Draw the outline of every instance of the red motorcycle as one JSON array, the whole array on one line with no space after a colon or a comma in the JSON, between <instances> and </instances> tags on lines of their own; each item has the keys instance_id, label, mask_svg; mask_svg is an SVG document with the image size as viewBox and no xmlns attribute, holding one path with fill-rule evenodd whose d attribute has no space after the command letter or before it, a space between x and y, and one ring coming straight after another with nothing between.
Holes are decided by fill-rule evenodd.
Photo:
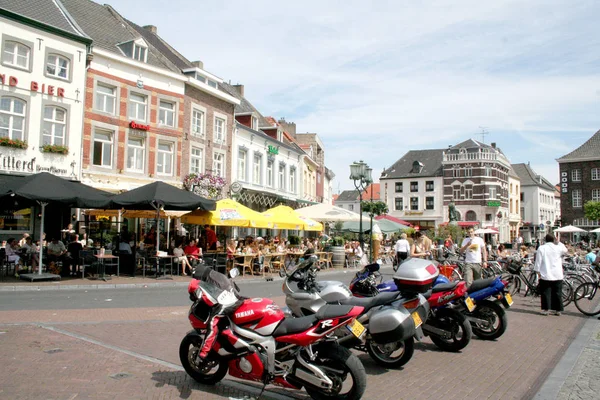
<instances>
[{"instance_id":1,"label":"red motorcycle","mask_svg":"<svg viewBox=\"0 0 600 400\"><path fill-rule=\"evenodd\" d=\"M324 307L314 315L298 318L286 318L282 310L268 298L241 299L232 291L224 290L206 282L193 279L187 289L193 303L189 312L189 319L193 328L183 339L180 346L180 360L187 373L198 382L204 384L214 384L223 379L227 372L233 377L263 383L263 389L268 384L294 389L305 389L313 399L360 399L365 391L367 379L365 369L357 356L336 343L336 338L331 336L332 332L344 326L353 334L360 338L364 335L365 329L355 318L361 314L363 307L334 305ZM216 338L206 357L201 357L205 336L214 334L211 328L215 328ZM215 326L209 325L213 321L211 312L216 307L229 307L230 312L220 317Z\"/></svg>"}]
</instances>

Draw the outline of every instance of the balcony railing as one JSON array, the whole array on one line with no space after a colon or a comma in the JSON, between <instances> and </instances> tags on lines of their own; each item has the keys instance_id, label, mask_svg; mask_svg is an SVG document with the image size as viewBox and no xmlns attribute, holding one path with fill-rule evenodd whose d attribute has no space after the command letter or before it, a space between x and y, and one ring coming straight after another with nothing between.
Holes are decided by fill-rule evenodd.
<instances>
[{"instance_id":1,"label":"balcony railing","mask_svg":"<svg viewBox=\"0 0 600 400\"><path fill-rule=\"evenodd\" d=\"M488 161L494 161L499 160L496 153L485 152L479 151L478 152L456 153L448 154L444 153L443 158L444 162L469 161L483 160Z\"/></svg>"}]
</instances>

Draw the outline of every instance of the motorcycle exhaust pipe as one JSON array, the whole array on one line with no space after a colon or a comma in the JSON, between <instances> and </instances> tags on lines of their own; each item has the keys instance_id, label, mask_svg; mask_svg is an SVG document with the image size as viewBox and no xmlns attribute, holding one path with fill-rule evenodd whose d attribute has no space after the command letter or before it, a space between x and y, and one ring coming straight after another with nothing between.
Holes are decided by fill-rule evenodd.
<instances>
[{"instance_id":1,"label":"motorcycle exhaust pipe","mask_svg":"<svg viewBox=\"0 0 600 400\"><path fill-rule=\"evenodd\" d=\"M302 366L296 368L294 374L295 377L305 383L318 388L329 389L333 388L333 382L328 378L326 374L317 367L308 363L299 355L298 355L297 359Z\"/></svg>"}]
</instances>

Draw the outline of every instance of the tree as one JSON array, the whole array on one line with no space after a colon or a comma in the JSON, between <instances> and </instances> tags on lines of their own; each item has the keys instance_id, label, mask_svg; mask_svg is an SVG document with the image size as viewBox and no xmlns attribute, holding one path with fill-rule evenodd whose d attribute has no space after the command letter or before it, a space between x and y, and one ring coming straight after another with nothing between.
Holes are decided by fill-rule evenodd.
<instances>
[{"instance_id":1,"label":"tree","mask_svg":"<svg viewBox=\"0 0 600 400\"><path fill-rule=\"evenodd\" d=\"M363 202L362 207L362 211L367 213L371 217L387 214L389 210L386 203L381 201L374 202Z\"/></svg>"},{"instance_id":2,"label":"tree","mask_svg":"<svg viewBox=\"0 0 600 400\"><path fill-rule=\"evenodd\" d=\"M584 207L585 217L590 220L596 221L600 220L600 202L593 201L589 201L585 203Z\"/></svg>"}]
</instances>

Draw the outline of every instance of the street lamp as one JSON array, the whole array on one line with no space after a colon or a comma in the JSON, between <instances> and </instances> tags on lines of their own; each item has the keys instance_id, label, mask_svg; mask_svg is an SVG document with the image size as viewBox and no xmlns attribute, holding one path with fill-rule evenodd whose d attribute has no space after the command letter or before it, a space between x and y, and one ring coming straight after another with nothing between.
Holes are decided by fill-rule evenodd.
<instances>
[{"instance_id":1,"label":"street lamp","mask_svg":"<svg viewBox=\"0 0 600 400\"><path fill-rule=\"evenodd\" d=\"M360 211L359 234L359 240L360 246L364 251L364 243L362 223L362 193L365 189L366 186L372 182L372 168L368 167L368 165L361 160L359 162L355 162L350 165L351 175L350 173L350 178L353 182L356 189L359 193L359 205ZM371 229L372 227L372 221L371 223Z\"/></svg>"}]
</instances>

